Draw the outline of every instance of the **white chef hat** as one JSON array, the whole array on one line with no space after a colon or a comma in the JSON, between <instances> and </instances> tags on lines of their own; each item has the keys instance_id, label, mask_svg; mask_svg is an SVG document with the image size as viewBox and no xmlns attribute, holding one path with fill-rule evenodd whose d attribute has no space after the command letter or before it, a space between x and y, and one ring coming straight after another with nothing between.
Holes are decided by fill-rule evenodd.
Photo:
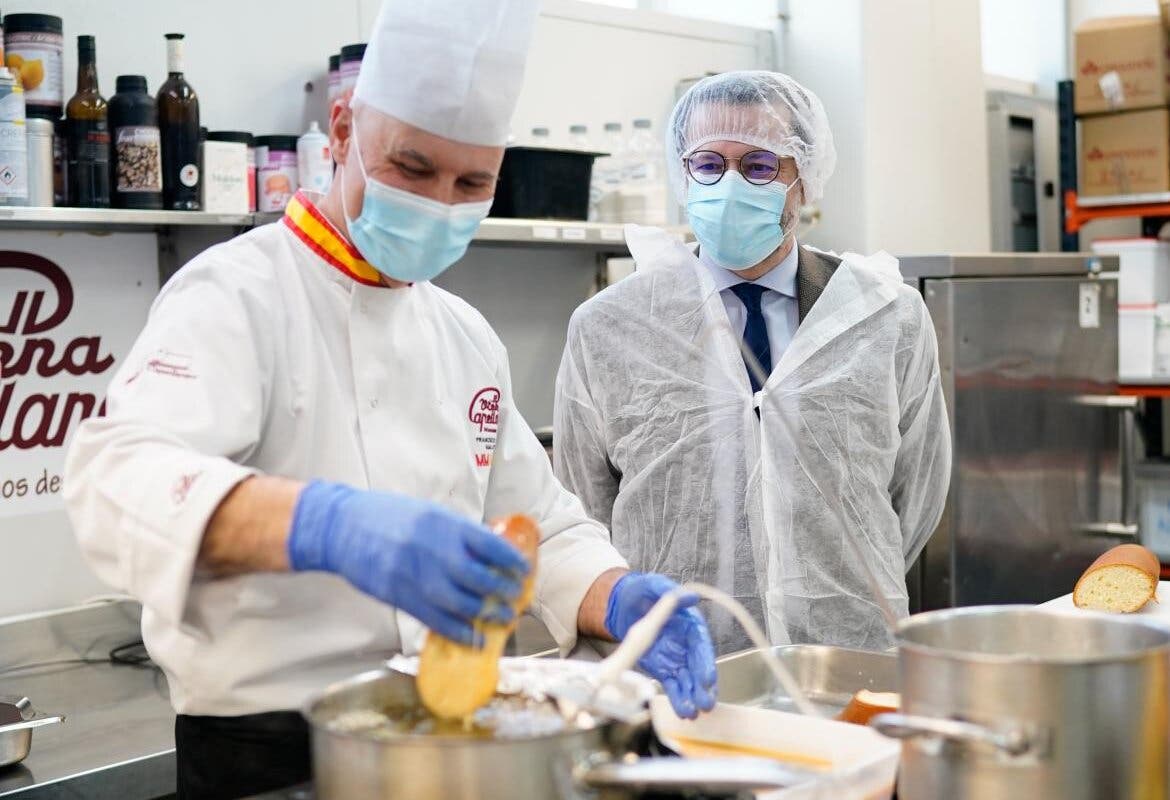
<instances>
[{"instance_id":1,"label":"white chef hat","mask_svg":"<svg viewBox=\"0 0 1170 800\"><path fill-rule=\"evenodd\" d=\"M538 11L539 0L384 0L362 63L354 95L368 105L402 121L445 138L476 145L504 145L508 137L510 120L522 85L526 57Z\"/></svg>"}]
</instances>

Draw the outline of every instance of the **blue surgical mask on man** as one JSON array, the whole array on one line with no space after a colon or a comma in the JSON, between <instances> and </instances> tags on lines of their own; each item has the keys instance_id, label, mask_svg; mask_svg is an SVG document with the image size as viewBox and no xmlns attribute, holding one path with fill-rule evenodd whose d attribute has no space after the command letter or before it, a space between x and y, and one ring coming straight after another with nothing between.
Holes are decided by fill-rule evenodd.
<instances>
[{"instance_id":1,"label":"blue surgical mask on man","mask_svg":"<svg viewBox=\"0 0 1170 800\"><path fill-rule=\"evenodd\" d=\"M492 200L448 205L389 185L371 178L365 169L361 154L355 116L352 147L366 183L361 212L355 220L344 209L350 237L364 259L389 278L409 283L433 280L463 256L480 224L488 216ZM346 193L344 184L342 189L343 207Z\"/></svg>"},{"instance_id":2,"label":"blue surgical mask on man","mask_svg":"<svg viewBox=\"0 0 1170 800\"><path fill-rule=\"evenodd\" d=\"M687 214L692 228L703 252L717 264L731 270L747 269L761 262L779 247L788 233L781 225L788 192L795 183L786 185L776 180L762 186L749 183L738 171L728 170L717 183L706 185L690 180L688 187Z\"/></svg>"}]
</instances>

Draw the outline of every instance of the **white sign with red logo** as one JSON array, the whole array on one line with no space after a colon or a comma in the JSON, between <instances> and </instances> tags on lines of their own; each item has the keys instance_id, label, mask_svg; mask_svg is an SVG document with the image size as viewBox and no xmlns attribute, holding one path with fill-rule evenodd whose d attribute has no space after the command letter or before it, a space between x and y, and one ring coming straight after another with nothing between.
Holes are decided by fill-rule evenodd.
<instances>
[{"instance_id":1,"label":"white sign with red logo","mask_svg":"<svg viewBox=\"0 0 1170 800\"><path fill-rule=\"evenodd\" d=\"M4 234L0 246L0 517L62 509L61 482L66 446L82 420L103 412L107 386L143 326L151 303L158 292L157 247L155 234L123 233L109 234L16 232Z\"/></svg>"}]
</instances>

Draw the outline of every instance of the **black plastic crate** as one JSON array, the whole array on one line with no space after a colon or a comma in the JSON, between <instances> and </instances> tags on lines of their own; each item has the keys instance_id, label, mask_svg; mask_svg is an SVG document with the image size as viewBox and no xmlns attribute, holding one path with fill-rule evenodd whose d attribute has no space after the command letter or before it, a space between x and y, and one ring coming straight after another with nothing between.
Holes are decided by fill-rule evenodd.
<instances>
[{"instance_id":1,"label":"black plastic crate","mask_svg":"<svg viewBox=\"0 0 1170 800\"><path fill-rule=\"evenodd\" d=\"M491 213L492 217L570 220L586 220L588 216L590 188L594 160L606 153L520 146L506 148Z\"/></svg>"}]
</instances>

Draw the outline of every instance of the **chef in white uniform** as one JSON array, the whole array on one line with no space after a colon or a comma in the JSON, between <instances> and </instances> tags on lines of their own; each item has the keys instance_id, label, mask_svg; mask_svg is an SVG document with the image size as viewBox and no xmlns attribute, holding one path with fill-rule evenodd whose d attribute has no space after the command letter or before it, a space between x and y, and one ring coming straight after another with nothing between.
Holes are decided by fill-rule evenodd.
<instances>
[{"instance_id":1,"label":"chef in white uniform","mask_svg":"<svg viewBox=\"0 0 1170 800\"><path fill-rule=\"evenodd\" d=\"M475 618L507 619L526 564L517 551L482 524L499 515L525 512L543 531L533 608L566 653L581 633L618 640L673 582L659 575L630 573L603 528L554 477L543 449L514 406L506 350L478 311L428 281L461 257L490 204L536 14L536 0L386 0L376 24L351 104L338 100L331 112L331 145L338 167L333 186L323 198L297 194L282 220L210 249L185 266L160 294L140 337L108 389L107 416L84 423L72 444L66 467L66 501L83 550L99 576L142 601L145 646L167 675L175 709L180 798L240 797L309 779L308 731L296 710L313 691L419 647L427 628L470 643ZM713 650L704 623L688 597L640 665L662 682L680 714L691 715L714 704Z\"/></svg>"}]
</instances>

